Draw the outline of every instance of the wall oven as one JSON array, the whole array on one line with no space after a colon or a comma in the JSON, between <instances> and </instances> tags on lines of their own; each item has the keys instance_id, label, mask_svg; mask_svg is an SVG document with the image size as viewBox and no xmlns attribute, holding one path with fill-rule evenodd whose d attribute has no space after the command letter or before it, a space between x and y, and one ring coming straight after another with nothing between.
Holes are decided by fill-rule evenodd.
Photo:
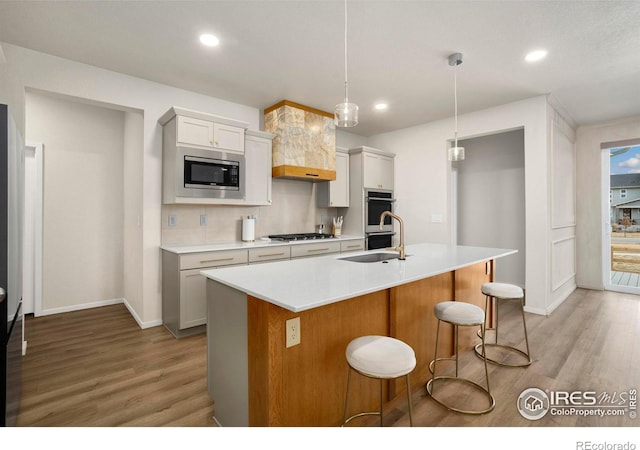
<instances>
[{"instance_id":1,"label":"wall oven","mask_svg":"<svg viewBox=\"0 0 640 450\"><path fill-rule=\"evenodd\" d=\"M188 148L179 148L176 172L177 179L176 194L183 197L243 199L245 190L245 159L244 155L228 152Z\"/></svg>"},{"instance_id":2,"label":"wall oven","mask_svg":"<svg viewBox=\"0 0 640 450\"><path fill-rule=\"evenodd\" d=\"M380 229L380 217L383 212L388 211L393 212L393 205L395 201L393 197L393 191L376 189L377 190L365 189L365 233L376 233L385 232L389 233L393 232L393 223L391 217L385 217L383 229Z\"/></svg>"},{"instance_id":3,"label":"wall oven","mask_svg":"<svg viewBox=\"0 0 640 450\"><path fill-rule=\"evenodd\" d=\"M380 249L384 249L392 247L393 241L393 236L396 234L392 232L381 232L377 233L365 233L366 249L369 250Z\"/></svg>"}]
</instances>

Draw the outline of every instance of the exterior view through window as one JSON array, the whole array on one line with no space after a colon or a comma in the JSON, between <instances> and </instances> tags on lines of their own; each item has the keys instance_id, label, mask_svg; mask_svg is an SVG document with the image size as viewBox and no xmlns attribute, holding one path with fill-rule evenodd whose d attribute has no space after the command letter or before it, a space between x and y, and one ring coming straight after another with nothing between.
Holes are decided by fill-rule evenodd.
<instances>
[{"instance_id":1,"label":"exterior view through window","mask_svg":"<svg viewBox=\"0 0 640 450\"><path fill-rule=\"evenodd\" d=\"M611 228L611 257L610 278L612 286L635 288L640 288L640 145L610 149L610 191L609 195L610 201L609 208Z\"/></svg>"}]
</instances>

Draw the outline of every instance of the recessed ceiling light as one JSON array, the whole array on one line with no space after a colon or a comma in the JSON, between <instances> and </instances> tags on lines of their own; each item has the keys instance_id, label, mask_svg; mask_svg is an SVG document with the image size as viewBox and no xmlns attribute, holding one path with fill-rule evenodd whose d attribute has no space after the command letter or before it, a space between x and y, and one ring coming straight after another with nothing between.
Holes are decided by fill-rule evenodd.
<instances>
[{"instance_id":1,"label":"recessed ceiling light","mask_svg":"<svg viewBox=\"0 0 640 450\"><path fill-rule=\"evenodd\" d=\"M200 40L203 45L213 47L218 45L219 43L219 39L215 36L211 34L204 34L200 35Z\"/></svg>"},{"instance_id":2,"label":"recessed ceiling light","mask_svg":"<svg viewBox=\"0 0 640 450\"><path fill-rule=\"evenodd\" d=\"M541 50L536 50L528 53L525 57L526 62L535 62L540 60L546 57L548 52L546 50L540 49Z\"/></svg>"},{"instance_id":3,"label":"recessed ceiling light","mask_svg":"<svg viewBox=\"0 0 640 450\"><path fill-rule=\"evenodd\" d=\"M384 103L378 103L374 105L374 108L377 110L386 110L388 108L388 104Z\"/></svg>"}]
</instances>

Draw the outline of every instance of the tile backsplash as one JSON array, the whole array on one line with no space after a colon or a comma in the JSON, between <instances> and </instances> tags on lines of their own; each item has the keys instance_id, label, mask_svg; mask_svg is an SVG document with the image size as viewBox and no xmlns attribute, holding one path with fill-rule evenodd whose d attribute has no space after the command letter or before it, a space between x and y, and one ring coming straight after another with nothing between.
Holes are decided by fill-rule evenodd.
<instances>
[{"instance_id":1,"label":"tile backsplash","mask_svg":"<svg viewBox=\"0 0 640 450\"><path fill-rule=\"evenodd\" d=\"M162 205L162 245L174 245L178 244L193 245L241 241L241 218L255 215L257 219L255 235L256 239L271 234L306 232L314 232L324 218L325 230L330 230L331 218L338 214L337 208L318 208L316 201L316 184L306 181L279 179L272 179L272 204L268 206L183 205ZM176 219L175 226L169 226L169 215L174 215ZM207 215L207 225L200 225L201 215Z\"/></svg>"}]
</instances>

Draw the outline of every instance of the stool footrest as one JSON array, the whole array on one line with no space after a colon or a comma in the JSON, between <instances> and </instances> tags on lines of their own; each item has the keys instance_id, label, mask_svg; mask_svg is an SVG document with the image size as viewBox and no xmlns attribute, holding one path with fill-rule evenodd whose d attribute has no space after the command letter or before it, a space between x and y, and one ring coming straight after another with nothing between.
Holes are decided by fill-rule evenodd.
<instances>
[{"instance_id":1,"label":"stool footrest","mask_svg":"<svg viewBox=\"0 0 640 450\"><path fill-rule=\"evenodd\" d=\"M428 369L429 371L433 376L434 372L433 367L436 362L447 361L455 361L455 355L451 356L453 357L441 357L431 361L429 364Z\"/></svg>"},{"instance_id":2,"label":"stool footrest","mask_svg":"<svg viewBox=\"0 0 640 450\"><path fill-rule=\"evenodd\" d=\"M360 417L372 415L380 416L382 414L378 411L373 411L369 412L363 412L356 414L353 415L346 419L341 426L343 427L347 424L352 420Z\"/></svg>"},{"instance_id":3,"label":"stool footrest","mask_svg":"<svg viewBox=\"0 0 640 450\"><path fill-rule=\"evenodd\" d=\"M426 390L428 394L434 401L452 411L466 414L479 415L491 412L495 406L495 398L490 394L488 390L479 384L471 380L465 378L449 376L437 376L429 380L426 384ZM478 410L464 410L453 406L443 401L436 398L433 394L433 382L438 380L447 380L464 383L474 387L488 396L490 405L486 409Z\"/></svg>"},{"instance_id":4,"label":"stool footrest","mask_svg":"<svg viewBox=\"0 0 640 450\"><path fill-rule=\"evenodd\" d=\"M502 366L507 367L527 367L532 364L532 359L530 355L523 351L512 346L494 343L485 343L485 347L492 347L505 349L518 354L526 358L526 362L520 363L508 363L497 361L483 355L482 350L482 345L481 343L474 346L474 351L477 356L482 359L486 359L486 361L493 364Z\"/></svg>"}]
</instances>

